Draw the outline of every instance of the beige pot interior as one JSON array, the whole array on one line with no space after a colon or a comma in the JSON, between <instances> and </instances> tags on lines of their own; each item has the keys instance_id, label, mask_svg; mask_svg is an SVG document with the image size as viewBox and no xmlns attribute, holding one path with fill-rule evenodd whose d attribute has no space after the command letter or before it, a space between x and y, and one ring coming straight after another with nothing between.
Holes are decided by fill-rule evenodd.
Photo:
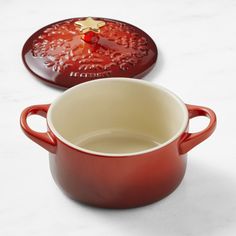
<instances>
[{"instance_id":1,"label":"beige pot interior","mask_svg":"<svg viewBox=\"0 0 236 236\"><path fill-rule=\"evenodd\" d=\"M176 138L183 132L187 125L188 117L186 107L182 101L169 91L159 86L154 85L148 82L141 81L134 79L116 78L110 79L102 79L82 84L74 87L68 90L58 99L51 105L48 115L48 121L50 129L63 141L72 146L78 149L89 152L107 155L129 155L136 154L152 150L160 147L170 142Z\"/></svg>"}]
</instances>

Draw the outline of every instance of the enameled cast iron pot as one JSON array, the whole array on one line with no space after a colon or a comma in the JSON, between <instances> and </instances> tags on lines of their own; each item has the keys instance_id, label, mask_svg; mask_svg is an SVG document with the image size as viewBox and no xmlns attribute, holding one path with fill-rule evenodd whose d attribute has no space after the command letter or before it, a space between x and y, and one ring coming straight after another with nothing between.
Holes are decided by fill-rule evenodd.
<instances>
[{"instance_id":1,"label":"enameled cast iron pot","mask_svg":"<svg viewBox=\"0 0 236 236\"><path fill-rule=\"evenodd\" d=\"M84 203L107 208L123 208L136 207L154 202L170 194L180 183L184 175L186 167L186 153L211 135L216 125L216 115L209 108L184 104L176 95L162 87L140 80L125 78L112 78L110 79L101 79L81 84L66 91L52 105L36 105L26 108L21 114L21 127L28 137L49 151L49 157L51 173L55 181L65 194L74 199ZM27 117L35 114L46 117L48 126L48 132L42 133L32 130L27 123ZM209 124L203 131L196 133L188 133L188 120L197 116L207 116L210 120Z\"/></svg>"}]
</instances>

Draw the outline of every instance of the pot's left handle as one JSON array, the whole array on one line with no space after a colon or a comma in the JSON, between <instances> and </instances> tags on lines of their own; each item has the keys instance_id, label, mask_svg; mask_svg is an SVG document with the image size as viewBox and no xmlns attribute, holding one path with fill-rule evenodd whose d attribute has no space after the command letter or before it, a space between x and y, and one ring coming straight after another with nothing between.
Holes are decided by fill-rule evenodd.
<instances>
[{"instance_id":1,"label":"pot's left handle","mask_svg":"<svg viewBox=\"0 0 236 236\"><path fill-rule=\"evenodd\" d=\"M27 122L27 118L32 115L38 115L43 117L46 118L47 113L50 106L50 104L46 104L42 105L35 105L25 108L21 114L20 121L21 127L24 133L32 140L41 146L48 151L52 153L56 153L56 147L57 141L56 143L56 138L51 131L43 132L39 132L32 130L29 126Z\"/></svg>"}]
</instances>

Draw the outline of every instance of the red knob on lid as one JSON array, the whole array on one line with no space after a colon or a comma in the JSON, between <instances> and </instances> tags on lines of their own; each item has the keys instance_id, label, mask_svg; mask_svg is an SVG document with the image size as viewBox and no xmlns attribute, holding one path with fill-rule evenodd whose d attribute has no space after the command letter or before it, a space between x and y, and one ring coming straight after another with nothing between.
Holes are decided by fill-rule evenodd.
<instances>
[{"instance_id":1,"label":"red knob on lid","mask_svg":"<svg viewBox=\"0 0 236 236\"><path fill-rule=\"evenodd\" d=\"M80 20L75 22L75 25L77 25L80 27L80 31L82 34L82 40L83 38L85 42L90 43L94 43L98 42L99 37L98 34L100 32L100 28L104 26L106 24L104 21L94 20L93 18L89 17L84 20Z\"/></svg>"}]
</instances>

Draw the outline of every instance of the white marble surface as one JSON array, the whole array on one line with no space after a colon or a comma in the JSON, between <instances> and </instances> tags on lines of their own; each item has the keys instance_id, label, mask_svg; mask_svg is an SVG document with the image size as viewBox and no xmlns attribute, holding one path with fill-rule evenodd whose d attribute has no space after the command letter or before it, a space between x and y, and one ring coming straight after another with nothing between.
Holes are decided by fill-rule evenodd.
<instances>
[{"instance_id":1,"label":"white marble surface","mask_svg":"<svg viewBox=\"0 0 236 236\"><path fill-rule=\"evenodd\" d=\"M236 235L236 131L236 29L236 0L201 0L197 1L179 0L113 1L94 0L86 1L79 0L53 1L44 0L34 1L0 0L0 100L1 104L0 129L0 236L38 235L43 236L105 235L124 236L162 235L169 236L232 236ZM160 50L158 65L145 79L164 85L179 95L185 102L208 106L215 110L218 116L218 128L212 137L190 152L187 172L183 182L174 193L162 201L145 207L129 210L105 210L92 208L73 202L64 196L54 184L49 171L47 152L25 137L19 128L19 116L22 109L31 104L49 103L63 92L43 85L32 77L23 66L21 59L21 49L26 39L40 27L58 20L75 16L101 16L123 20L134 24L143 29L153 37ZM45 126L45 120L35 118L32 122L38 129ZM191 123L195 130L202 128L204 122L199 119Z\"/></svg>"}]
</instances>

